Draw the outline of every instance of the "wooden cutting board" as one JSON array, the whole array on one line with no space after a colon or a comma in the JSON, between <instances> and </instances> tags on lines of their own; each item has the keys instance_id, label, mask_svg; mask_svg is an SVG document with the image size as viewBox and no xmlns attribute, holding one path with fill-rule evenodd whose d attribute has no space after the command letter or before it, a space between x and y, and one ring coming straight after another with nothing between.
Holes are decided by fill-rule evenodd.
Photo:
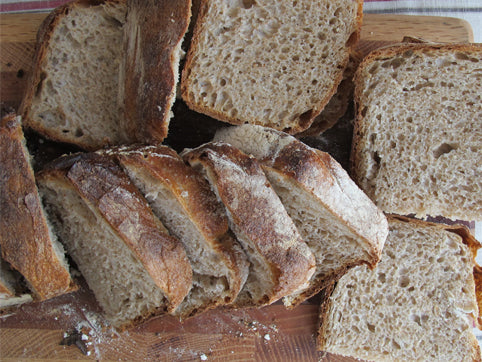
<instances>
[{"instance_id":1,"label":"wooden cutting board","mask_svg":"<svg viewBox=\"0 0 482 362\"><path fill-rule=\"evenodd\" d=\"M147 360L184 361L214 360L223 361L352 361L351 359L316 352L317 313L319 301L316 297L292 310L287 310L279 303L264 308L240 310L218 309L188 320L182 323L169 316L155 318L141 326L122 333L117 333L107 326L100 315L92 294L81 280L82 286L79 291L50 301L25 305L0 317L0 357L1 361L34 360L119 360L140 361ZM36 31L47 14L0 14L0 100L2 109L16 109L21 101L27 77L31 70ZM460 19L436 17L365 14L359 50L365 54L378 47L398 42L405 36L421 37L427 40L443 42L473 42L472 31L468 23Z\"/></svg>"}]
</instances>

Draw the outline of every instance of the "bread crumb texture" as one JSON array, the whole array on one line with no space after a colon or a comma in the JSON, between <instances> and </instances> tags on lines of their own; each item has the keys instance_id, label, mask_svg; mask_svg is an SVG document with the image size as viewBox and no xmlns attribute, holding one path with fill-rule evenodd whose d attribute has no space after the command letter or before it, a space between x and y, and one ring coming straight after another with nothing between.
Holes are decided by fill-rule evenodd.
<instances>
[{"instance_id":1,"label":"bread crumb texture","mask_svg":"<svg viewBox=\"0 0 482 362\"><path fill-rule=\"evenodd\" d=\"M237 124L249 122L268 126L288 132L293 129L306 128L328 100L326 98L337 84L348 59L349 47L353 39L352 34L357 32L358 1L349 0L327 0L323 1L303 0L296 1L262 0L217 0L209 2L202 24L198 26L198 32L190 54L191 62L184 76L183 94L191 105L221 119Z\"/></svg>"},{"instance_id":2,"label":"bread crumb texture","mask_svg":"<svg viewBox=\"0 0 482 362\"><path fill-rule=\"evenodd\" d=\"M396 220L390 220L390 233L384 248L382 259L375 270L371 270L365 266L355 267L341 278L331 298L331 306L326 320L325 351L368 360L387 361L417 360L454 361L481 359L477 341L472 331L473 321L472 316L477 314L474 280L472 274L472 253L457 234L434 227L421 226Z\"/></svg>"},{"instance_id":3,"label":"bread crumb texture","mask_svg":"<svg viewBox=\"0 0 482 362\"><path fill-rule=\"evenodd\" d=\"M112 3L104 6L72 6L67 14L59 17L59 22L52 33L41 68L40 79L32 102L30 115L35 123L41 124L44 129L55 130L63 140L68 139L77 144L89 144L96 148L108 143L122 143L123 139L118 127L118 113L117 98L119 70L122 53L123 25L125 14L125 5L121 3Z\"/></svg>"},{"instance_id":4,"label":"bread crumb texture","mask_svg":"<svg viewBox=\"0 0 482 362\"><path fill-rule=\"evenodd\" d=\"M353 160L353 168L357 182L377 205L386 212L402 214L414 213L421 217L441 215L448 218L466 220L482 220L482 47L478 46L456 48L428 48L418 47L384 57L380 56L365 63L359 71L357 82L358 121Z\"/></svg>"}]
</instances>

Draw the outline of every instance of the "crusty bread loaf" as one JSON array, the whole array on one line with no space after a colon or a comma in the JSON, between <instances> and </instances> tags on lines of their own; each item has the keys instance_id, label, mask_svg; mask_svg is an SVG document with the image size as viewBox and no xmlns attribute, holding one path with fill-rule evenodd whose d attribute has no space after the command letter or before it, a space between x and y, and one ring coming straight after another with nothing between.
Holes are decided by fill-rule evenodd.
<instances>
[{"instance_id":1,"label":"crusty bread loaf","mask_svg":"<svg viewBox=\"0 0 482 362\"><path fill-rule=\"evenodd\" d=\"M388 231L387 221L383 214L354 183L338 163L327 154L309 147L286 133L255 125L243 125L219 130L214 139L224 141L257 158L260 162L269 180L298 229L303 239L311 249L316 259L316 270L307 287L283 299L287 306L294 306L321 290L327 282L339 277L350 267L364 263L374 267L379 260Z\"/></svg>"},{"instance_id":2,"label":"crusty bread loaf","mask_svg":"<svg viewBox=\"0 0 482 362\"><path fill-rule=\"evenodd\" d=\"M358 40L362 13L362 0L305 0L299 1L259 0L255 1L203 0L181 80L182 97L191 108L220 120L234 124L253 123L271 127L291 133L298 133L309 127L315 116L319 114L330 99L341 80L343 71L347 64L350 52Z\"/></svg>"},{"instance_id":3,"label":"crusty bread loaf","mask_svg":"<svg viewBox=\"0 0 482 362\"><path fill-rule=\"evenodd\" d=\"M138 142L157 143L162 142L167 135L170 119L172 115L171 108L175 100L181 52L181 44L188 27L191 14L191 0L127 0L127 19L124 28L124 49L121 63L118 99L121 110L121 118L124 124L122 128L126 130L127 134Z\"/></svg>"},{"instance_id":4,"label":"crusty bread loaf","mask_svg":"<svg viewBox=\"0 0 482 362\"><path fill-rule=\"evenodd\" d=\"M147 202L121 169L110 159L94 153L65 156L53 162L38 174L38 181L56 230L95 295L107 318L114 326L121 329L143 321L148 317L165 311L174 312L188 293L192 283L192 271L184 249L178 240L171 236L149 208Z\"/></svg>"},{"instance_id":5,"label":"crusty bread loaf","mask_svg":"<svg viewBox=\"0 0 482 362\"><path fill-rule=\"evenodd\" d=\"M314 258L310 250L301 238L295 226L265 176L258 162L252 157L225 143L208 143L197 148L183 152L183 158L206 177L219 200L224 204L231 228L244 249L251 264L249 275L244 287L235 302L236 306L259 306L269 304L304 287L314 272Z\"/></svg>"},{"instance_id":6,"label":"crusty bread loaf","mask_svg":"<svg viewBox=\"0 0 482 362\"><path fill-rule=\"evenodd\" d=\"M382 259L374 270L361 266L355 267L340 279L332 294L326 297L322 309L319 336L319 348L325 351L367 360L382 361L482 361L480 348L472 330L479 313L476 299L473 273L475 254L480 245L465 227L451 227L398 217L389 217L390 232L383 251Z\"/></svg>"},{"instance_id":7,"label":"crusty bread loaf","mask_svg":"<svg viewBox=\"0 0 482 362\"><path fill-rule=\"evenodd\" d=\"M20 110L24 125L53 140L75 144L85 149L96 149L108 144L117 144L129 141L129 135L123 133L119 125L119 113L117 101L119 69L122 53L123 26L125 21L126 11L125 0L77 0L66 4L54 10L42 23L37 36L37 46L33 69Z\"/></svg>"},{"instance_id":8,"label":"crusty bread loaf","mask_svg":"<svg viewBox=\"0 0 482 362\"><path fill-rule=\"evenodd\" d=\"M30 162L30 158L21 126L21 118L11 114L2 119L0 123L0 243L2 257L25 278L28 286L36 300L43 300L74 291L77 287L71 278L69 272L69 267L64 255L64 250L52 232L43 209L35 181L34 173Z\"/></svg>"},{"instance_id":9,"label":"crusty bread loaf","mask_svg":"<svg viewBox=\"0 0 482 362\"><path fill-rule=\"evenodd\" d=\"M443 45L421 43L396 46L375 51L365 58L356 74L355 98L357 106L357 114L351 159L352 174L356 182L381 209L389 213L412 214L422 217L429 215L464 220L482 220L482 179L481 175L482 155L482 44L459 44Z\"/></svg>"},{"instance_id":10,"label":"crusty bread loaf","mask_svg":"<svg viewBox=\"0 0 482 362\"><path fill-rule=\"evenodd\" d=\"M117 159L132 181L143 193L154 212L172 235L178 238L184 245L193 270L193 286L187 296L176 311L176 315L185 318L220 305L229 304L235 300L246 280L249 269L249 264L242 249L229 230L227 218L221 205L205 179L191 167L185 164L181 157L173 150L166 146L132 146L115 148L104 152Z\"/></svg>"}]
</instances>

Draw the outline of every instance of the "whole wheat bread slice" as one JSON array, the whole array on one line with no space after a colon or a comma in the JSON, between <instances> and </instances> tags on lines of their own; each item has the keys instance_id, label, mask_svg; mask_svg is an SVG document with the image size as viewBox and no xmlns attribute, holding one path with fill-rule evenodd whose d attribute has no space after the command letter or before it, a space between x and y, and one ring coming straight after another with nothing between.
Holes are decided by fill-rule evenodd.
<instances>
[{"instance_id":1,"label":"whole wheat bread slice","mask_svg":"<svg viewBox=\"0 0 482 362\"><path fill-rule=\"evenodd\" d=\"M393 216L389 218L390 232L383 251L382 259L376 268L371 270L365 266L359 266L352 269L340 279L332 294L327 293L321 307L319 338L319 349L332 353L373 361L482 361L480 348L472 328L477 324L478 312L476 296L476 287L480 292L481 284L475 285L473 274L477 249L481 246L463 226L450 227L439 224L432 224L416 220Z\"/></svg>"},{"instance_id":2,"label":"whole wheat bread slice","mask_svg":"<svg viewBox=\"0 0 482 362\"><path fill-rule=\"evenodd\" d=\"M268 179L283 203L288 213L300 232L301 236L311 249L316 259L316 270L306 288L284 298L284 303L288 306L295 306L320 291L326 284L339 277L349 268L364 263L374 267L379 260L388 231L387 221L384 215L354 183L338 163L326 153L311 148L286 133L255 125L244 125L219 129L214 140L222 140L257 158L261 164Z\"/></svg>"},{"instance_id":3,"label":"whole wheat bread slice","mask_svg":"<svg viewBox=\"0 0 482 362\"><path fill-rule=\"evenodd\" d=\"M192 150L186 150L182 155L185 161L205 176L219 200L223 203L228 216L229 224L245 251L251 264L249 275L243 289L235 302L235 306L260 306L269 304L304 287L314 272L314 258L310 250L301 238L295 226L265 176L258 162L252 157L225 143L209 143Z\"/></svg>"},{"instance_id":4,"label":"whole wheat bread slice","mask_svg":"<svg viewBox=\"0 0 482 362\"><path fill-rule=\"evenodd\" d=\"M177 239L169 235L163 225L152 213L147 202L130 181L125 173L109 158L94 153L65 156L53 162L38 174L39 184L55 227L66 248L94 293L107 318L113 326L122 329L141 322L151 316L166 312L174 312L188 293L192 283L192 271L184 249Z\"/></svg>"},{"instance_id":5,"label":"whole wheat bread slice","mask_svg":"<svg viewBox=\"0 0 482 362\"><path fill-rule=\"evenodd\" d=\"M419 217L434 216L464 220L482 220L482 95L482 44L425 44L421 43L395 46L375 51L365 58L358 70L355 79L355 97L357 112L351 158L351 169L354 180L381 209L389 213L414 214Z\"/></svg>"},{"instance_id":6,"label":"whole wheat bread slice","mask_svg":"<svg viewBox=\"0 0 482 362\"><path fill-rule=\"evenodd\" d=\"M119 70L122 54L123 29L126 15L126 0L77 0L56 8L44 21L38 31L34 65L19 112L22 116L24 125L53 140L74 144L85 149L96 149L108 144L123 143L129 141L129 135L123 132L119 123L119 111L117 101Z\"/></svg>"},{"instance_id":7,"label":"whole wheat bread slice","mask_svg":"<svg viewBox=\"0 0 482 362\"><path fill-rule=\"evenodd\" d=\"M42 206L36 183L29 152L27 148L21 125L21 117L11 114L0 120L0 246L2 257L7 262L24 277L28 286L36 300L44 300L77 290L77 286L72 279L69 272L69 266L65 257L63 248L52 231Z\"/></svg>"},{"instance_id":8,"label":"whole wheat bread slice","mask_svg":"<svg viewBox=\"0 0 482 362\"><path fill-rule=\"evenodd\" d=\"M184 245L193 270L193 286L188 295L174 313L183 319L220 305L231 304L236 298L248 277L249 265L246 256L229 229L224 207L220 204L208 183L201 175L185 163L175 151L166 146L133 146L115 148L105 152L109 155L117 159L132 181L143 193L155 213L173 236L177 237Z\"/></svg>"},{"instance_id":9,"label":"whole wheat bread slice","mask_svg":"<svg viewBox=\"0 0 482 362\"><path fill-rule=\"evenodd\" d=\"M298 133L309 127L316 115L321 112L336 90L348 61L349 54L358 41L362 14L362 0L304 0L300 1L276 0L203 0L182 75L181 86L182 96L190 108L220 120L234 124L253 123L271 127L291 133Z\"/></svg>"}]
</instances>

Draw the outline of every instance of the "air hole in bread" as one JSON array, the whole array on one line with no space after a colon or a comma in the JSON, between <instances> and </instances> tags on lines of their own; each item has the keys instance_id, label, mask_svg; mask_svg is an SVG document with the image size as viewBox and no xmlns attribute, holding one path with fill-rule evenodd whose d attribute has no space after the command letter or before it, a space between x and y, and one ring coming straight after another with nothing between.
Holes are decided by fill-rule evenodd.
<instances>
[{"instance_id":1,"label":"air hole in bread","mask_svg":"<svg viewBox=\"0 0 482 362\"><path fill-rule=\"evenodd\" d=\"M83 130L81 128L77 128L75 131L74 135L79 138L83 136L84 134Z\"/></svg>"},{"instance_id":2,"label":"air hole in bread","mask_svg":"<svg viewBox=\"0 0 482 362\"><path fill-rule=\"evenodd\" d=\"M442 143L438 148L433 151L433 157L437 159L441 157L442 155L447 154L456 149L457 149L457 146L455 145L451 145L447 143Z\"/></svg>"},{"instance_id":3,"label":"air hole in bread","mask_svg":"<svg viewBox=\"0 0 482 362\"><path fill-rule=\"evenodd\" d=\"M242 3L243 8L246 9L251 9L255 4L256 6L256 1L254 0L243 0Z\"/></svg>"},{"instance_id":4,"label":"air hole in bread","mask_svg":"<svg viewBox=\"0 0 482 362\"><path fill-rule=\"evenodd\" d=\"M367 322L367 327L370 332L374 333L375 331L375 325L373 325Z\"/></svg>"},{"instance_id":5,"label":"air hole in bread","mask_svg":"<svg viewBox=\"0 0 482 362\"><path fill-rule=\"evenodd\" d=\"M400 276L399 282L399 286L403 288L407 287L409 285L410 281L409 277L407 276L402 276L401 278Z\"/></svg>"}]
</instances>

